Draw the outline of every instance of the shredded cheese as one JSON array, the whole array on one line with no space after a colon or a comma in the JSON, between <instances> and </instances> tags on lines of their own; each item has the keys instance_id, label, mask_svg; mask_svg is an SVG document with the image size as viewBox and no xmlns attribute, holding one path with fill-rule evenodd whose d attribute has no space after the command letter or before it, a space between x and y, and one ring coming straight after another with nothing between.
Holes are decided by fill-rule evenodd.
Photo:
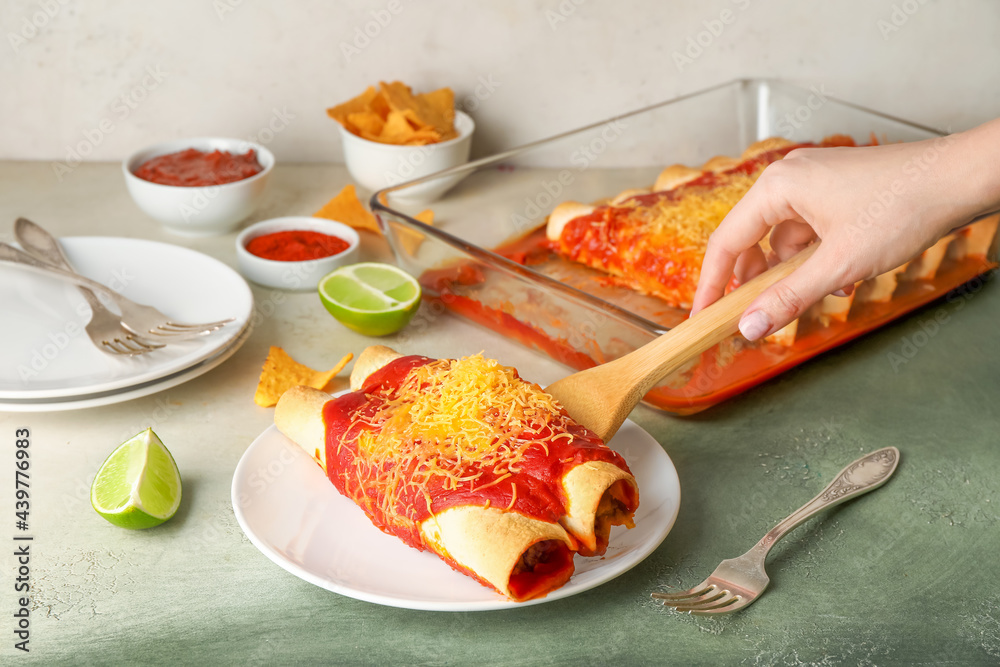
<instances>
[{"instance_id":1,"label":"shredded cheese","mask_svg":"<svg viewBox=\"0 0 1000 667\"><path fill-rule=\"evenodd\" d=\"M634 219L646 227L645 233L655 236L670 236L674 241L674 248L678 250L698 250L703 251L709 237L728 213L753 185L759 173L750 176L741 174L727 174L725 181L702 193L695 187L678 199L661 198L650 207L635 207Z\"/></svg>"},{"instance_id":2,"label":"shredded cheese","mask_svg":"<svg viewBox=\"0 0 1000 667\"><path fill-rule=\"evenodd\" d=\"M742 165L716 175L710 183L699 184L695 181L651 196L638 196L603 209L603 215L586 217L574 228L573 220L565 227L558 246L560 251L571 259L611 274L619 282L640 292L659 296L675 307L690 307L709 237L729 212L751 187L771 159L781 159L778 154L760 160L748 174Z\"/></svg>"},{"instance_id":3,"label":"shredded cheese","mask_svg":"<svg viewBox=\"0 0 1000 667\"><path fill-rule=\"evenodd\" d=\"M548 444L561 437L572 437L560 426L569 420L555 399L536 385L520 379L515 370L478 354L457 360L437 360L411 369L398 388L376 389L371 395L378 409L356 410L347 433L357 435L355 464L359 475L357 494L366 488L375 488L379 512L386 521L403 525L415 519L414 503L405 501L422 495L431 514L431 489L483 491L520 472L522 459L532 446L548 454ZM517 485L511 480L510 510L517 501ZM476 484L486 474L483 485Z\"/></svg>"}]
</instances>

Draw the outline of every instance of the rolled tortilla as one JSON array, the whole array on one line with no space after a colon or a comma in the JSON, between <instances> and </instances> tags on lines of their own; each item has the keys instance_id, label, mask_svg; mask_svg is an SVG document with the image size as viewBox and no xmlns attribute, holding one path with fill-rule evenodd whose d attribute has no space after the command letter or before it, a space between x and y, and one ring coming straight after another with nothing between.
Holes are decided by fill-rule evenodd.
<instances>
[{"instance_id":1,"label":"rolled tortilla","mask_svg":"<svg viewBox=\"0 0 1000 667\"><path fill-rule=\"evenodd\" d=\"M741 160L748 160L768 152L784 148L793 145L790 140L780 137L769 137L751 144L741 155Z\"/></svg>"},{"instance_id":2,"label":"rolled tortilla","mask_svg":"<svg viewBox=\"0 0 1000 667\"><path fill-rule=\"evenodd\" d=\"M632 516L638 505L638 489L634 476L628 471L610 462L604 461L586 461L567 467L559 482L566 499L564 513L560 519L562 526L577 540L579 553L588 556L606 553L611 527L618 525L632 526ZM403 355L385 346L370 346L359 355L351 375L351 387L356 390L360 389L371 374Z\"/></svg>"},{"instance_id":3,"label":"rolled tortilla","mask_svg":"<svg viewBox=\"0 0 1000 667\"><path fill-rule=\"evenodd\" d=\"M955 238L949 245L946 258L953 261L960 261L967 258L974 259L992 257L997 254L991 250L995 242L1000 214L993 214L988 217L953 232L949 236Z\"/></svg>"},{"instance_id":4,"label":"rolled tortilla","mask_svg":"<svg viewBox=\"0 0 1000 667\"><path fill-rule=\"evenodd\" d=\"M613 206L618 206L633 198L647 194L652 191L648 188L631 188L623 191L609 200L609 204Z\"/></svg>"},{"instance_id":5,"label":"rolled tortilla","mask_svg":"<svg viewBox=\"0 0 1000 667\"><path fill-rule=\"evenodd\" d=\"M965 230L964 256L977 257L986 257L995 256L994 248L996 243L998 224L1000 220L1000 214L994 214L989 217L973 224Z\"/></svg>"},{"instance_id":6,"label":"rolled tortilla","mask_svg":"<svg viewBox=\"0 0 1000 667\"><path fill-rule=\"evenodd\" d=\"M360 391L368 377L377 370L403 355L388 347L379 345L373 345L365 348L355 362L350 377L350 386L352 391Z\"/></svg>"},{"instance_id":7,"label":"rolled tortilla","mask_svg":"<svg viewBox=\"0 0 1000 667\"><path fill-rule=\"evenodd\" d=\"M614 285L626 286L640 293L659 297L672 307L686 309L691 307L709 237L766 167L795 147L787 139L770 138L751 145L740 159L719 154L697 168L676 164L666 167L658 176L650 193L628 190L594 208L577 202L566 202L556 207L550 217L546 231L553 250L563 257L612 276ZM796 337L792 329L770 338L791 343Z\"/></svg>"},{"instance_id":8,"label":"rolled tortilla","mask_svg":"<svg viewBox=\"0 0 1000 667\"><path fill-rule=\"evenodd\" d=\"M704 163L701 170L716 173L721 173L737 167L740 163L739 159L728 156L719 155L715 156Z\"/></svg>"},{"instance_id":9,"label":"rolled tortilla","mask_svg":"<svg viewBox=\"0 0 1000 667\"><path fill-rule=\"evenodd\" d=\"M652 189L657 192L671 190L702 176L702 171L685 165L675 164L665 168L658 176Z\"/></svg>"},{"instance_id":10,"label":"rolled tortilla","mask_svg":"<svg viewBox=\"0 0 1000 667\"><path fill-rule=\"evenodd\" d=\"M408 543L418 549L429 548L455 569L470 575L515 601L521 601L543 596L567 582L574 572L573 555L574 542L561 525L496 508L471 505L457 505L436 514L418 524L416 528L423 544ZM330 396L318 390L302 386L289 389L275 407L275 424L280 431L313 457L328 476L332 476L326 466L327 458L326 428L323 419L324 406L331 400ZM385 349L372 355L387 356Z\"/></svg>"},{"instance_id":11,"label":"rolled tortilla","mask_svg":"<svg viewBox=\"0 0 1000 667\"><path fill-rule=\"evenodd\" d=\"M560 522L580 543L578 550L584 556L603 555L607 550L611 528L617 525L633 527L632 516L638 501L638 491L634 477L614 464L602 461L592 461L577 465L565 473L561 482L567 498L567 510Z\"/></svg>"},{"instance_id":12,"label":"rolled tortilla","mask_svg":"<svg viewBox=\"0 0 1000 667\"><path fill-rule=\"evenodd\" d=\"M952 239L951 234L942 238L907 265L907 269L904 275L904 280L933 280L944 258Z\"/></svg>"},{"instance_id":13,"label":"rolled tortilla","mask_svg":"<svg viewBox=\"0 0 1000 667\"><path fill-rule=\"evenodd\" d=\"M548 218L546 229L546 235L549 240L554 241L559 239L565 226L572 220L579 217L590 214L595 210L595 206L573 201L568 201L557 205Z\"/></svg>"}]
</instances>

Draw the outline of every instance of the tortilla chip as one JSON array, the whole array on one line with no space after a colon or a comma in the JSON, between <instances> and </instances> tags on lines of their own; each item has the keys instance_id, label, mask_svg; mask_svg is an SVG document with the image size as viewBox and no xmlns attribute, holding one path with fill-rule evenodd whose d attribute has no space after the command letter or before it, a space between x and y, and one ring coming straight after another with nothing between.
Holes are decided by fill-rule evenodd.
<instances>
[{"instance_id":1,"label":"tortilla chip","mask_svg":"<svg viewBox=\"0 0 1000 667\"><path fill-rule=\"evenodd\" d=\"M346 355L329 371L316 371L295 361L280 347L271 346L263 367L254 399L255 403L262 407L273 407L284 392L292 387L302 385L321 390L325 388L336 374L340 372L353 357L350 353Z\"/></svg>"},{"instance_id":2,"label":"tortilla chip","mask_svg":"<svg viewBox=\"0 0 1000 667\"><path fill-rule=\"evenodd\" d=\"M397 234L400 243L405 251L411 256L415 255L420 246L425 239L425 235L419 231L405 227L399 227ZM434 214L430 208L412 216L417 220L429 226L433 226Z\"/></svg>"},{"instance_id":3,"label":"tortilla chip","mask_svg":"<svg viewBox=\"0 0 1000 667\"><path fill-rule=\"evenodd\" d=\"M413 136L414 130L403 113L394 110L390 112L382 130L380 137L381 142L393 144L403 144Z\"/></svg>"},{"instance_id":4,"label":"tortilla chip","mask_svg":"<svg viewBox=\"0 0 1000 667\"><path fill-rule=\"evenodd\" d=\"M348 184L333 198L324 205L321 209L314 213L313 217L325 218L346 224L356 229L371 231L381 235L375 216L367 210L358 198L354 184Z\"/></svg>"},{"instance_id":5,"label":"tortilla chip","mask_svg":"<svg viewBox=\"0 0 1000 667\"><path fill-rule=\"evenodd\" d=\"M391 110L383 94L380 91L371 99L369 107L372 112L378 114L384 121Z\"/></svg>"},{"instance_id":6,"label":"tortilla chip","mask_svg":"<svg viewBox=\"0 0 1000 667\"><path fill-rule=\"evenodd\" d=\"M441 134L439 141L445 141L457 137L458 133L454 128L455 109L454 102L454 92L449 88L445 87L434 91L417 95L416 99L432 108L444 118L448 125L448 131Z\"/></svg>"},{"instance_id":7,"label":"tortilla chip","mask_svg":"<svg viewBox=\"0 0 1000 667\"><path fill-rule=\"evenodd\" d=\"M327 114L332 118L336 120L346 127L348 122L349 114L370 111L373 100L380 94L373 86L369 86L364 92L356 97L341 104L327 109Z\"/></svg>"},{"instance_id":8,"label":"tortilla chip","mask_svg":"<svg viewBox=\"0 0 1000 667\"><path fill-rule=\"evenodd\" d=\"M419 100L426 103L440 113L449 121L453 121L455 116L454 101L454 93L449 87L445 87L430 92L419 94L415 97Z\"/></svg>"},{"instance_id":9,"label":"tortilla chip","mask_svg":"<svg viewBox=\"0 0 1000 667\"><path fill-rule=\"evenodd\" d=\"M359 130L357 133L358 135L367 140L376 142L383 143L381 136L381 128L378 133L374 133L369 131L363 130Z\"/></svg>"},{"instance_id":10,"label":"tortilla chip","mask_svg":"<svg viewBox=\"0 0 1000 667\"><path fill-rule=\"evenodd\" d=\"M405 142L406 145L425 145L440 142L442 139L441 135L435 130L431 128L414 131L412 135Z\"/></svg>"},{"instance_id":11,"label":"tortilla chip","mask_svg":"<svg viewBox=\"0 0 1000 667\"><path fill-rule=\"evenodd\" d=\"M360 134L369 133L376 136L380 134L385 124L384 119L374 112L370 111L349 113L347 117L348 122L356 128Z\"/></svg>"},{"instance_id":12,"label":"tortilla chip","mask_svg":"<svg viewBox=\"0 0 1000 667\"><path fill-rule=\"evenodd\" d=\"M367 140L397 145L425 145L455 138L458 134L454 127L454 92L449 88L442 88L431 92L414 95L409 86L397 81L390 83L381 82L378 89L371 86L360 95L339 105L327 109L328 115L342 124L345 129Z\"/></svg>"},{"instance_id":13,"label":"tortilla chip","mask_svg":"<svg viewBox=\"0 0 1000 667\"><path fill-rule=\"evenodd\" d=\"M417 111L411 108L405 108L396 112L404 116L412 128L415 130L426 131L424 130L436 131L433 127L419 116Z\"/></svg>"},{"instance_id":14,"label":"tortilla chip","mask_svg":"<svg viewBox=\"0 0 1000 667\"><path fill-rule=\"evenodd\" d=\"M454 136L453 120L454 114L453 104L449 115L448 111L439 106L447 95L436 90L429 98L428 95L414 96L410 88L399 81L390 83L380 82L380 89L391 109L403 113L416 125L417 129L428 127L435 129L442 137L450 135Z\"/></svg>"},{"instance_id":15,"label":"tortilla chip","mask_svg":"<svg viewBox=\"0 0 1000 667\"><path fill-rule=\"evenodd\" d=\"M411 88L405 84L399 81L388 83L383 81L379 83L379 91L383 96L391 109L401 111L408 108L413 108L414 102Z\"/></svg>"}]
</instances>

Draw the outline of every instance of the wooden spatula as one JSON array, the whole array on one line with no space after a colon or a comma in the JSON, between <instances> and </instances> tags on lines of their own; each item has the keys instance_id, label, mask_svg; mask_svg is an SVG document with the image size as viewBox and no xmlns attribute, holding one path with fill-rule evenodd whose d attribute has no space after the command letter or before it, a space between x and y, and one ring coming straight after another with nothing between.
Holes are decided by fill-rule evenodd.
<instances>
[{"instance_id":1,"label":"wooden spatula","mask_svg":"<svg viewBox=\"0 0 1000 667\"><path fill-rule=\"evenodd\" d=\"M813 244L786 261L771 268L646 345L613 361L565 377L546 388L567 410L574 419L594 432L606 442L615 434L628 415L647 392L661 380L690 360L737 331L741 315L754 299L769 287L790 274L812 255L818 244Z\"/></svg>"}]
</instances>

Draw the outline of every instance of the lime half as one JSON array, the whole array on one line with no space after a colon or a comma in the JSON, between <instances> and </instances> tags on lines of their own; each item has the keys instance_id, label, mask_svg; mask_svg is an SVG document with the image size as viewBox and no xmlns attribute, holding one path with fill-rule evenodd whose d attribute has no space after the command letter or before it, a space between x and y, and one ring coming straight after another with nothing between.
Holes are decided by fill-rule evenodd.
<instances>
[{"instance_id":1,"label":"lime half","mask_svg":"<svg viewBox=\"0 0 1000 667\"><path fill-rule=\"evenodd\" d=\"M379 263L360 263L342 267L328 274L319 282L318 291L323 305L342 324L367 336L383 336L399 331L408 323L419 307L421 296L421 287L413 277L395 266Z\"/></svg>"},{"instance_id":2,"label":"lime half","mask_svg":"<svg viewBox=\"0 0 1000 667\"><path fill-rule=\"evenodd\" d=\"M159 525L172 517L178 509L181 499L181 478L173 457L155 433L149 428L121 444L108 458L97 473L91 488L91 501L94 508L100 515L113 524L127 529L143 529Z\"/></svg>"}]
</instances>

